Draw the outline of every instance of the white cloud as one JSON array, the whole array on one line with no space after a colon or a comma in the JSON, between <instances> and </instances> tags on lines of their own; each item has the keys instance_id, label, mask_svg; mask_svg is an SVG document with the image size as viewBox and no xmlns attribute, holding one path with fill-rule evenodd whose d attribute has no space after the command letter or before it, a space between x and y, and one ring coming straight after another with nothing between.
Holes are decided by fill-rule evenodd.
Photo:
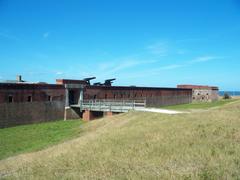
<instances>
[{"instance_id":1,"label":"white cloud","mask_svg":"<svg viewBox=\"0 0 240 180\"><path fill-rule=\"evenodd\" d=\"M122 74L124 74L128 72L124 71L131 68L131 71L134 71L134 68L138 67L138 66L150 64L157 62L156 60L140 60L135 57L127 57L125 58L120 58L113 62L104 62L98 65L100 67L95 69L95 74L101 79L102 79L119 76L117 75Z\"/></svg>"},{"instance_id":2,"label":"white cloud","mask_svg":"<svg viewBox=\"0 0 240 180\"><path fill-rule=\"evenodd\" d=\"M43 38L45 38L45 39L49 37L50 33L51 32L46 32L43 34Z\"/></svg>"},{"instance_id":3,"label":"white cloud","mask_svg":"<svg viewBox=\"0 0 240 180\"><path fill-rule=\"evenodd\" d=\"M200 56L202 57L198 57L191 61L188 62L195 63L206 62L212 60L221 58L222 57L210 56Z\"/></svg>"},{"instance_id":4,"label":"white cloud","mask_svg":"<svg viewBox=\"0 0 240 180\"><path fill-rule=\"evenodd\" d=\"M56 72L56 75L63 75L65 73L58 71L60 72Z\"/></svg>"},{"instance_id":5,"label":"white cloud","mask_svg":"<svg viewBox=\"0 0 240 180\"><path fill-rule=\"evenodd\" d=\"M150 53L161 56L167 56L168 48L167 44L162 42L158 43L156 43L148 46L147 49L147 51L148 49Z\"/></svg>"},{"instance_id":6,"label":"white cloud","mask_svg":"<svg viewBox=\"0 0 240 180\"><path fill-rule=\"evenodd\" d=\"M176 64L171 64L173 65L169 65L161 67L160 69L167 70L175 69L180 68L185 66L186 65Z\"/></svg>"},{"instance_id":7,"label":"white cloud","mask_svg":"<svg viewBox=\"0 0 240 180\"><path fill-rule=\"evenodd\" d=\"M197 57L192 60L183 62L178 64L170 64L165 66L157 67L159 68L154 68L145 72L144 74L149 74L147 75L154 74L158 74L162 71L166 70L170 70L186 67L193 65L197 63L202 63L207 62L211 60L222 58L224 57L210 56L199 56L201 57Z\"/></svg>"},{"instance_id":8,"label":"white cloud","mask_svg":"<svg viewBox=\"0 0 240 180\"><path fill-rule=\"evenodd\" d=\"M122 60L121 60L117 62L114 64L111 65L113 66L109 68L109 71L112 73L116 73L116 72L124 70L130 68L145 64L151 64L157 62L154 60L144 61L133 59L124 59Z\"/></svg>"}]
</instances>

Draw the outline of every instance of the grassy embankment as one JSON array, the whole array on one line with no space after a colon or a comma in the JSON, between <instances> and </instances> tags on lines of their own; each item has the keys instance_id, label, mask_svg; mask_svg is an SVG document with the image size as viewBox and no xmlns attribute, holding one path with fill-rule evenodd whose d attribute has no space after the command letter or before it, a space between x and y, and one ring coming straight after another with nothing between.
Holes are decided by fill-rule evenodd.
<instances>
[{"instance_id":1,"label":"grassy embankment","mask_svg":"<svg viewBox=\"0 0 240 180\"><path fill-rule=\"evenodd\" d=\"M207 110L207 109L220 107L222 106L236 101L240 99L235 98L233 99L227 99L229 100L220 99L219 101L209 102L194 102L189 104L185 104L169 106L162 107L162 108L172 110L183 110L187 111L196 110Z\"/></svg>"},{"instance_id":2,"label":"grassy embankment","mask_svg":"<svg viewBox=\"0 0 240 180\"><path fill-rule=\"evenodd\" d=\"M5 178L34 179L133 179L238 179L240 175L240 101L222 106L221 108L215 108L205 112L198 112L186 114L169 115L153 113L139 112L132 112L123 114L86 123L81 126L81 132L85 132L77 138L41 151L21 155L0 161L0 177Z\"/></svg>"},{"instance_id":3,"label":"grassy embankment","mask_svg":"<svg viewBox=\"0 0 240 180\"><path fill-rule=\"evenodd\" d=\"M80 132L80 127L83 122L81 121L55 121L57 122L38 123L40 124L24 125L15 127L0 129L0 159L1 159L21 153L36 151L64 141L72 138L77 137Z\"/></svg>"}]
</instances>

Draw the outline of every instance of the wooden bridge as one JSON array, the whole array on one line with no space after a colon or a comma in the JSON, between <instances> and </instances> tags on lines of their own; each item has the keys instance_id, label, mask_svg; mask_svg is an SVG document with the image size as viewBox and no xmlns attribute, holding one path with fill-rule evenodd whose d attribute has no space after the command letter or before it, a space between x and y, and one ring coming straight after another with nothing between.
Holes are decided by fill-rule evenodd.
<instances>
[{"instance_id":1,"label":"wooden bridge","mask_svg":"<svg viewBox=\"0 0 240 180\"><path fill-rule=\"evenodd\" d=\"M80 101L80 103L79 104L71 105L71 107L76 108L80 108L81 111L87 111L85 110L92 111L111 112L116 112L118 113L123 112L127 112L130 110L136 110L140 109L145 108L146 104L146 100L112 100L104 99L102 100L86 100Z\"/></svg>"},{"instance_id":2,"label":"wooden bridge","mask_svg":"<svg viewBox=\"0 0 240 180\"><path fill-rule=\"evenodd\" d=\"M85 120L89 120L94 119L102 115L113 115L114 113L118 113L127 112L131 110L140 110L145 108L146 106L146 100L128 100L106 99L97 99L99 100L93 99L87 100L83 99L83 87L82 85L72 84L66 84L65 86L66 90L66 94L65 111L64 118L65 120L75 118L78 116L84 119ZM70 93L72 89L79 89L79 98L77 102L79 102L76 104L72 104L74 95Z\"/></svg>"}]
</instances>

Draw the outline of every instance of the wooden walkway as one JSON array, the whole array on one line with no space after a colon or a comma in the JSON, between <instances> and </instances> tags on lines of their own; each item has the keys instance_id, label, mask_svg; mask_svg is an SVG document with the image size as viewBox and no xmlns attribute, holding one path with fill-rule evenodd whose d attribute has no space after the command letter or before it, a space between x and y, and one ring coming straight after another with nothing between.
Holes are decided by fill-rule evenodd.
<instances>
[{"instance_id":1,"label":"wooden walkway","mask_svg":"<svg viewBox=\"0 0 240 180\"><path fill-rule=\"evenodd\" d=\"M85 100L81 102L79 103L81 104L71 105L71 107L79 108L82 110L98 111L107 112L127 112L131 110L137 110L142 109L146 107L146 101L144 100L108 100L102 99L104 100Z\"/></svg>"}]
</instances>

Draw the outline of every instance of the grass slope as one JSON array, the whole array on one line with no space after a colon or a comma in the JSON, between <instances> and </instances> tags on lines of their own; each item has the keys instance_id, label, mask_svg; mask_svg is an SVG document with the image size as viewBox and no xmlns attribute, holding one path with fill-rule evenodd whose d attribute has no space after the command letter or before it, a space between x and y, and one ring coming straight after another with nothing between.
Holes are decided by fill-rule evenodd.
<instances>
[{"instance_id":1,"label":"grass slope","mask_svg":"<svg viewBox=\"0 0 240 180\"><path fill-rule=\"evenodd\" d=\"M65 140L75 137L79 134L80 128L79 128L83 121L55 121L57 122L52 122L36 124L19 126L10 128L0 129L0 159L1 159L21 153L29 152L39 150L50 146L51 145L62 142Z\"/></svg>"},{"instance_id":2,"label":"grass slope","mask_svg":"<svg viewBox=\"0 0 240 180\"><path fill-rule=\"evenodd\" d=\"M195 102L188 104L175 105L163 107L164 109L175 110L191 110L202 109L206 109L218 107L234 102L238 100L239 99L230 99L226 100L222 99L221 100L212 102Z\"/></svg>"},{"instance_id":3,"label":"grass slope","mask_svg":"<svg viewBox=\"0 0 240 180\"><path fill-rule=\"evenodd\" d=\"M240 101L219 108L210 110L205 113L199 112L187 114L169 115L153 113L139 112L132 112L115 116L111 118L106 118L81 125L83 133L81 137L75 139L49 148L38 152L21 155L0 161L0 177L7 179L70 179L238 179L240 175Z\"/></svg>"}]
</instances>

